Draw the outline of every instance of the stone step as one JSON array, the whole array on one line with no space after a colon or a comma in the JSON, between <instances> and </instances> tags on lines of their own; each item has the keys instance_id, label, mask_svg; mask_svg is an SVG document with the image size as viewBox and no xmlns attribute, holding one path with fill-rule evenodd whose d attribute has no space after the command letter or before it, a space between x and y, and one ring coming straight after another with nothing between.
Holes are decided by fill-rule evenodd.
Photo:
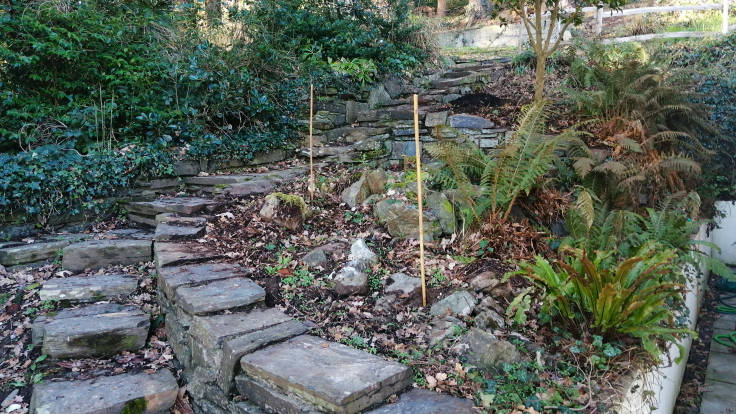
<instances>
[{"instance_id":1,"label":"stone step","mask_svg":"<svg viewBox=\"0 0 736 414\"><path fill-rule=\"evenodd\" d=\"M258 309L247 312L208 316L200 316L194 318L189 332L191 336L192 360L195 365L209 371L221 390L227 393L231 388L234 375L241 357L266 345L287 339L305 333L307 329L301 322L295 320L277 309Z\"/></svg>"},{"instance_id":2,"label":"stone step","mask_svg":"<svg viewBox=\"0 0 736 414\"><path fill-rule=\"evenodd\" d=\"M199 286L184 286L177 289L175 293L174 304L190 315L203 315L226 310L241 308L258 304L265 301L265 290L248 278L237 277L228 279L215 281Z\"/></svg>"},{"instance_id":3,"label":"stone step","mask_svg":"<svg viewBox=\"0 0 736 414\"><path fill-rule=\"evenodd\" d=\"M34 322L32 330L33 343L42 345L42 352L52 358L75 358L113 355L123 351L133 351L139 349L144 345L147 338L150 324L149 316L137 307L103 303L75 309L62 310L58 313L39 317Z\"/></svg>"},{"instance_id":4,"label":"stone step","mask_svg":"<svg viewBox=\"0 0 736 414\"><path fill-rule=\"evenodd\" d=\"M205 233L205 226L182 226L160 223L156 227L154 238L155 241L174 241L201 238Z\"/></svg>"},{"instance_id":5,"label":"stone step","mask_svg":"<svg viewBox=\"0 0 736 414\"><path fill-rule=\"evenodd\" d=\"M235 196L243 196L263 194L273 191L278 185L284 182L289 181L304 175L307 170L302 167L295 167L282 170L262 173L255 173L232 175L215 175L191 177L186 178L185 181L189 188L207 193L228 194Z\"/></svg>"},{"instance_id":6,"label":"stone step","mask_svg":"<svg viewBox=\"0 0 736 414\"><path fill-rule=\"evenodd\" d=\"M180 287L185 286L195 286L214 281L250 275L250 271L237 265L222 263L211 263L207 264L192 264L180 266L166 267L162 268L158 273L158 288L167 300L173 301L176 290Z\"/></svg>"},{"instance_id":7,"label":"stone step","mask_svg":"<svg viewBox=\"0 0 736 414\"><path fill-rule=\"evenodd\" d=\"M65 247L71 243L67 240L61 240L48 242L34 243L8 247L0 249L0 265L7 266L12 266L37 262L44 261L53 258Z\"/></svg>"},{"instance_id":8,"label":"stone step","mask_svg":"<svg viewBox=\"0 0 736 414\"><path fill-rule=\"evenodd\" d=\"M96 269L114 265L128 265L151 261L152 255L152 242L148 240L120 239L113 239L109 240L93 240L72 244L63 249L63 254L62 267L67 270L74 272L78 272L88 269Z\"/></svg>"},{"instance_id":9,"label":"stone step","mask_svg":"<svg viewBox=\"0 0 736 414\"><path fill-rule=\"evenodd\" d=\"M154 246L154 261L158 270L168 266L176 266L194 263L200 263L217 259L222 259L224 255L214 251L207 246L193 243L156 242Z\"/></svg>"},{"instance_id":10,"label":"stone step","mask_svg":"<svg viewBox=\"0 0 736 414\"><path fill-rule=\"evenodd\" d=\"M128 217L132 222L156 228L157 222L155 218L157 214L166 213L174 213L184 215L190 215L213 211L216 207L220 205L218 201L207 198L193 197L177 197L173 198L168 198L151 201L131 202L125 203L124 205L128 212Z\"/></svg>"},{"instance_id":11,"label":"stone step","mask_svg":"<svg viewBox=\"0 0 736 414\"><path fill-rule=\"evenodd\" d=\"M90 302L104 300L120 296L126 296L132 293L136 289L138 282L134 276L119 274L113 274L111 275L96 275L51 279L44 282L39 294L41 301L54 300L58 301L67 300L73 302Z\"/></svg>"},{"instance_id":12,"label":"stone step","mask_svg":"<svg viewBox=\"0 0 736 414\"><path fill-rule=\"evenodd\" d=\"M286 413L323 412L348 414L357 413L375 404L383 402L389 396L402 390L411 384L411 372L408 367L344 345L327 341L314 336L302 335L281 343L264 348L241 358L242 374L235 379L240 393L270 412Z\"/></svg>"},{"instance_id":13,"label":"stone step","mask_svg":"<svg viewBox=\"0 0 736 414\"><path fill-rule=\"evenodd\" d=\"M176 380L169 370L164 369L152 374L141 373L137 374L125 374L106 377L102 377L81 381L45 381L33 387L30 410L31 414L62 414L66 413L85 414L117 414L121 413L154 414L167 411L174 405L179 389Z\"/></svg>"},{"instance_id":14,"label":"stone step","mask_svg":"<svg viewBox=\"0 0 736 414\"><path fill-rule=\"evenodd\" d=\"M402 394L396 403L385 405L377 409L368 412L365 414L446 414L450 413L455 414L476 414L472 400L454 397L428 390L418 388Z\"/></svg>"}]
</instances>

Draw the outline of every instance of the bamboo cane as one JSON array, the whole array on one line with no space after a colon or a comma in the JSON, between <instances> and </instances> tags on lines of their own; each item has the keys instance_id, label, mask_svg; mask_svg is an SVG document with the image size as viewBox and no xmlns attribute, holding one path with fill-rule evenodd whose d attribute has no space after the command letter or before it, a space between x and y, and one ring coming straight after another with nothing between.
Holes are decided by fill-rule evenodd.
<instances>
[{"instance_id":1,"label":"bamboo cane","mask_svg":"<svg viewBox=\"0 0 736 414\"><path fill-rule=\"evenodd\" d=\"M308 186L308 190L310 194L310 200L313 200L316 187L315 185L315 181L313 165L313 108L314 92L314 88L313 84L310 84L310 104L309 127L309 152L310 174Z\"/></svg>"},{"instance_id":2,"label":"bamboo cane","mask_svg":"<svg viewBox=\"0 0 736 414\"><path fill-rule=\"evenodd\" d=\"M419 243L420 249L420 267L422 294L422 303L423 307L427 307L426 288L425 263L424 252L424 240L423 217L422 175L421 174L421 152L419 136L419 123L418 100L418 94L413 94L414 112L414 121L415 143L416 167L418 204Z\"/></svg>"}]
</instances>

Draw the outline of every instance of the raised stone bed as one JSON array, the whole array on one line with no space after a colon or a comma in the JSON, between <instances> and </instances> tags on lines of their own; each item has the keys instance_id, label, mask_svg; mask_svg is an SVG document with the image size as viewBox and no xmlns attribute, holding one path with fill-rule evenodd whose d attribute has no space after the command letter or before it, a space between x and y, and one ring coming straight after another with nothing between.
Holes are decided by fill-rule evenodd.
<instances>
[{"instance_id":1,"label":"raised stone bed","mask_svg":"<svg viewBox=\"0 0 736 414\"><path fill-rule=\"evenodd\" d=\"M71 358L101 356L110 356L122 351L133 351L142 348L147 338L150 324L149 316L136 307L102 303L75 309L64 310L52 316L43 316L36 319L33 326L33 343L42 345L42 352L52 358Z\"/></svg>"},{"instance_id":2,"label":"raised stone bed","mask_svg":"<svg viewBox=\"0 0 736 414\"><path fill-rule=\"evenodd\" d=\"M63 381L59 382L45 381L34 386L30 410L32 414L116 414L122 413L149 414L155 414L168 411L174 404L179 390L176 380L169 370L161 370L151 374L128 374L106 377L102 377L81 381Z\"/></svg>"}]
</instances>

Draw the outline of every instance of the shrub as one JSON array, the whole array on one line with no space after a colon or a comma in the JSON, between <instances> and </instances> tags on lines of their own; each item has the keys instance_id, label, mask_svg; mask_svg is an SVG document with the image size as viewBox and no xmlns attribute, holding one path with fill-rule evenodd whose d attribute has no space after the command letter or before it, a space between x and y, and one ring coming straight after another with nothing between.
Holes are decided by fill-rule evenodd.
<instances>
[{"instance_id":1,"label":"shrub","mask_svg":"<svg viewBox=\"0 0 736 414\"><path fill-rule=\"evenodd\" d=\"M583 333L589 330L609 338L623 334L639 339L643 347L654 359L658 359L662 351L661 345L676 342L681 335L695 333L676 326L675 315L672 310L673 304L681 302L685 287L673 281L679 269L674 264L677 256L674 250L660 250L651 245L644 247L633 257L611 265L609 258L614 255L613 251L597 252L590 257L585 250L573 249L566 250L567 258L550 263L539 255L534 263L522 262L519 270L507 274L506 278L516 275L523 276L545 290L542 309L547 314L577 326Z\"/></svg>"}]
</instances>

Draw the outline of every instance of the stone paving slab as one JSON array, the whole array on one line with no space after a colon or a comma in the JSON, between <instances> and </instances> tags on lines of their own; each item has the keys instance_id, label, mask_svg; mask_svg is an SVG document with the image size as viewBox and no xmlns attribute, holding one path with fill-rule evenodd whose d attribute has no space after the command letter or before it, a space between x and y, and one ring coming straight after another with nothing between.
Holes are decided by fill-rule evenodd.
<instances>
[{"instance_id":1,"label":"stone paving slab","mask_svg":"<svg viewBox=\"0 0 736 414\"><path fill-rule=\"evenodd\" d=\"M314 336L302 335L282 343L268 347L244 356L241 360L241 365L244 375L249 378L271 384L289 395L293 394L327 412L340 413L356 413L372 405L383 401L389 396L408 386L411 382L411 373L408 367L344 345L327 341Z\"/></svg>"},{"instance_id":2,"label":"stone paving slab","mask_svg":"<svg viewBox=\"0 0 736 414\"><path fill-rule=\"evenodd\" d=\"M194 197L177 197L151 201L131 202L126 204L126 209L130 212L142 215L154 216L160 213L177 213L191 215L216 207L219 203L213 199Z\"/></svg>"},{"instance_id":3,"label":"stone paving slab","mask_svg":"<svg viewBox=\"0 0 736 414\"><path fill-rule=\"evenodd\" d=\"M265 300L265 290L250 279L246 278L233 278L211 282L205 285L195 286L184 286L177 289L175 295L174 302L186 312L193 315L200 315L237 308L253 305Z\"/></svg>"},{"instance_id":4,"label":"stone paving slab","mask_svg":"<svg viewBox=\"0 0 736 414\"><path fill-rule=\"evenodd\" d=\"M59 251L69 245L71 241L65 240L57 241L37 243L18 245L0 249L0 265L7 266L12 266L42 261L55 257Z\"/></svg>"},{"instance_id":5,"label":"stone paving slab","mask_svg":"<svg viewBox=\"0 0 736 414\"><path fill-rule=\"evenodd\" d=\"M702 400L700 408L700 413L705 414L736 414L736 393L734 389L734 385L721 382L710 382L706 384L706 388L702 396Z\"/></svg>"},{"instance_id":6,"label":"stone paving slab","mask_svg":"<svg viewBox=\"0 0 736 414\"><path fill-rule=\"evenodd\" d=\"M706 384L709 384L713 382L723 382L731 384L732 388L736 389L736 354L728 354L716 352L712 352L709 356L708 366L706 372Z\"/></svg>"},{"instance_id":7,"label":"stone paving slab","mask_svg":"<svg viewBox=\"0 0 736 414\"><path fill-rule=\"evenodd\" d=\"M198 263L223 258L223 255L212 250L206 246L194 243L156 242L154 246L154 260L159 271L166 266L175 266L193 263Z\"/></svg>"},{"instance_id":8,"label":"stone paving slab","mask_svg":"<svg viewBox=\"0 0 736 414\"><path fill-rule=\"evenodd\" d=\"M736 331L736 314L719 314L713 324L714 329L719 329L732 331Z\"/></svg>"},{"instance_id":9,"label":"stone paving slab","mask_svg":"<svg viewBox=\"0 0 736 414\"><path fill-rule=\"evenodd\" d=\"M127 265L150 261L152 254L152 242L147 240L119 239L113 239L109 240L93 240L72 244L63 249L63 253L62 268L75 272L79 272L91 267L95 269L113 265Z\"/></svg>"},{"instance_id":10,"label":"stone paving slab","mask_svg":"<svg viewBox=\"0 0 736 414\"><path fill-rule=\"evenodd\" d=\"M208 282L236 277L247 276L250 272L240 266L226 263L210 263L208 264L193 264L180 266L166 267L159 270L158 277L158 286L168 298L173 299L176 289L182 286L190 286L202 284Z\"/></svg>"},{"instance_id":11,"label":"stone paving slab","mask_svg":"<svg viewBox=\"0 0 736 414\"><path fill-rule=\"evenodd\" d=\"M45 381L34 386L31 402L31 414L118 414L122 413L149 414L161 413L170 409L175 402L179 389L176 380L169 370L164 369L152 374L125 374L107 377L102 377L81 381L67 381L59 382Z\"/></svg>"},{"instance_id":12,"label":"stone paving slab","mask_svg":"<svg viewBox=\"0 0 736 414\"><path fill-rule=\"evenodd\" d=\"M109 306L102 306L92 305L85 308L81 308L68 312L63 311L58 314L36 319L34 323L33 334L34 342L42 342L42 352L52 358L70 358L100 356L108 356L124 351L133 351L139 349L144 345L147 338L150 325L149 316L136 307L119 305Z\"/></svg>"},{"instance_id":13,"label":"stone paving slab","mask_svg":"<svg viewBox=\"0 0 736 414\"><path fill-rule=\"evenodd\" d=\"M109 299L119 296L126 296L130 294L137 288L138 280L134 276L119 274L111 275L96 275L51 279L44 282L40 291L39 296L41 300L68 300L74 302L90 302Z\"/></svg>"},{"instance_id":14,"label":"stone paving slab","mask_svg":"<svg viewBox=\"0 0 736 414\"><path fill-rule=\"evenodd\" d=\"M196 216L192 217L188 216L181 216L174 213L163 213L155 215L155 224L167 224L175 226L187 226L198 227L205 226L208 220L204 217Z\"/></svg>"},{"instance_id":15,"label":"stone paving slab","mask_svg":"<svg viewBox=\"0 0 736 414\"><path fill-rule=\"evenodd\" d=\"M197 226L181 226L159 223L156 227L154 238L155 241L173 241L191 239L196 239L205 235L205 227L203 226L195 227Z\"/></svg>"},{"instance_id":16,"label":"stone paving slab","mask_svg":"<svg viewBox=\"0 0 736 414\"><path fill-rule=\"evenodd\" d=\"M243 196L263 194L272 192L277 187L278 181L261 179L259 180L255 180L243 183L232 184L222 189L222 192L234 196Z\"/></svg>"},{"instance_id":17,"label":"stone paving slab","mask_svg":"<svg viewBox=\"0 0 736 414\"><path fill-rule=\"evenodd\" d=\"M368 412L365 414L450 414L477 414L472 401L464 398L459 398L423 389L414 389L401 395L399 399L396 403L390 404Z\"/></svg>"},{"instance_id":18,"label":"stone paving slab","mask_svg":"<svg viewBox=\"0 0 736 414\"><path fill-rule=\"evenodd\" d=\"M239 374L235 379L238 391L250 401L256 401L266 412L274 414L319 414L324 413L324 411L290 393L284 393L265 382Z\"/></svg>"}]
</instances>

